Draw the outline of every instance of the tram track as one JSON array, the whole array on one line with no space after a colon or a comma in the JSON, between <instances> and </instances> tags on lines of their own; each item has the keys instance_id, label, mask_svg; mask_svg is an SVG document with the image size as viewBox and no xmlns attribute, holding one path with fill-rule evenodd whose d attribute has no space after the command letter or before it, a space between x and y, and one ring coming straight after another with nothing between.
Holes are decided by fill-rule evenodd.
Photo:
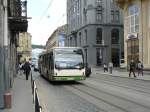
<instances>
[{"instance_id":1,"label":"tram track","mask_svg":"<svg viewBox=\"0 0 150 112\"><path fill-rule=\"evenodd\" d=\"M109 85L111 84L111 85L119 87L128 89L132 90L143 93L148 94L150 94L150 92L146 89L142 90L140 90L144 88L130 87L132 86L122 85L124 84L121 85L116 82L108 80L102 80L100 81ZM99 79L94 79L95 81ZM92 80L93 80L93 79L92 78Z\"/></svg>"},{"instance_id":2,"label":"tram track","mask_svg":"<svg viewBox=\"0 0 150 112\"><path fill-rule=\"evenodd\" d=\"M141 80L134 78L123 77L110 75L102 74L100 74L95 77L93 74L93 78L101 78L103 77L110 80L122 81L120 82L124 81L126 84L127 82L130 83L137 85L137 84L143 86L150 86L150 82L146 80ZM128 79L126 80L123 79ZM116 79L116 77L117 77L117 78Z\"/></svg>"},{"instance_id":3,"label":"tram track","mask_svg":"<svg viewBox=\"0 0 150 112\"><path fill-rule=\"evenodd\" d=\"M141 85L141 82L140 84L136 82L136 83L135 85L133 81L132 84L128 84L128 82L118 82L118 80L114 79L116 80L108 79L108 76L107 78L99 77L95 77L97 78L93 77L93 79L89 79L91 80L95 80L100 81L104 83L110 84L116 86L125 88L133 90L144 93L150 94L150 88L145 86L146 85Z\"/></svg>"},{"instance_id":4,"label":"tram track","mask_svg":"<svg viewBox=\"0 0 150 112\"><path fill-rule=\"evenodd\" d=\"M64 86L64 88L72 92L72 93L77 95L81 97L82 98L83 98L89 102L97 106L98 109L99 107L99 112L129 112L127 111L126 110L119 107L110 103L105 101L105 100L99 98L89 93L79 89L73 86ZM116 111L111 111L114 110Z\"/></svg>"},{"instance_id":5,"label":"tram track","mask_svg":"<svg viewBox=\"0 0 150 112\"><path fill-rule=\"evenodd\" d=\"M111 93L106 92L102 90L100 90L94 87L84 84L85 85L79 85L81 86L77 85L79 86L73 85L69 86L69 87L88 95L107 104L113 106L115 108L119 109L118 112L134 112L134 107L136 111L137 107L139 112L140 109L142 110L140 112L149 112L150 108L150 105L144 105L140 103L127 99L123 97L117 96ZM110 112L112 112L111 110ZM114 101L116 102L113 102ZM128 108L129 107L131 108Z\"/></svg>"}]
</instances>

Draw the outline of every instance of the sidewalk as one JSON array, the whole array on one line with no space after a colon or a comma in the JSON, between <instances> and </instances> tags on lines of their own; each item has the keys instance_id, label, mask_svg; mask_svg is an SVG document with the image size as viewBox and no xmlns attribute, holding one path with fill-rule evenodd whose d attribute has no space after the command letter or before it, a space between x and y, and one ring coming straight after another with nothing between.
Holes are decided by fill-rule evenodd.
<instances>
[{"instance_id":1,"label":"sidewalk","mask_svg":"<svg viewBox=\"0 0 150 112\"><path fill-rule=\"evenodd\" d=\"M27 79L26 81L25 76L24 74L21 75L19 75L15 78L12 90L11 89L12 99L12 108L10 109L5 109L1 111L4 112L34 112L34 108L32 93L31 86L31 82L30 77L28 81Z\"/></svg>"},{"instance_id":2,"label":"sidewalk","mask_svg":"<svg viewBox=\"0 0 150 112\"><path fill-rule=\"evenodd\" d=\"M139 77L137 72L135 72L135 73L137 77L135 78L134 78L132 74L131 73L131 77L129 77L129 72L128 71L124 69L124 70L118 68L114 68L112 74L111 74L108 72L104 72L102 67L93 67L92 69L92 73L97 74L102 74L114 76L119 77L129 78L133 78L138 80L145 80L150 81L150 71L143 71L143 76L140 75Z\"/></svg>"}]
</instances>

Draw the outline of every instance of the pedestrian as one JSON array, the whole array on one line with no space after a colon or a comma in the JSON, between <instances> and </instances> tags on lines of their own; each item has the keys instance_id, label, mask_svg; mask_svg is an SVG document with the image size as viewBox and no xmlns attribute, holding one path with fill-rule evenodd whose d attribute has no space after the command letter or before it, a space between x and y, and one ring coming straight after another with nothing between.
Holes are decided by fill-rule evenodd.
<instances>
[{"instance_id":1,"label":"pedestrian","mask_svg":"<svg viewBox=\"0 0 150 112\"><path fill-rule=\"evenodd\" d=\"M20 74L20 61L17 66L17 73Z\"/></svg>"},{"instance_id":2,"label":"pedestrian","mask_svg":"<svg viewBox=\"0 0 150 112\"><path fill-rule=\"evenodd\" d=\"M129 67L130 67L129 78L131 75L131 71L133 73L134 77L136 77L135 72L136 65L134 61L135 60L131 60Z\"/></svg>"},{"instance_id":3,"label":"pedestrian","mask_svg":"<svg viewBox=\"0 0 150 112\"><path fill-rule=\"evenodd\" d=\"M103 64L104 72L107 71L108 71L108 67L106 63Z\"/></svg>"},{"instance_id":4,"label":"pedestrian","mask_svg":"<svg viewBox=\"0 0 150 112\"><path fill-rule=\"evenodd\" d=\"M27 81L31 70L30 65L30 63L26 61L24 65L23 66L24 72L26 76L26 79Z\"/></svg>"},{"instance_id":5,"label":"pedestrian","mask_svg":"<svg viewBox=\"0 0 150 112\"><path fill-rule=\"evenodd\" d=\"M141 74L143 77L143 65L141 61L138 61L137 69L138 71L138 76Z\"/></svg>"},{"instance_id":6,"label":"pedestrian","mask_svg":"<svg viewBox=\"0 0 150 112\"><path fill-rule=\"evenodd\" d=\"M112 75L113 66L113 63L111 62L109 62L109 71Z\"/></svg>"},{"instance_id":7,"label":"pedestrian","mask_svg":"<svg viewBox=\"0 0 150 112\"><path fill-rule=\"evenodd\" d=\"M21 61L20 63L19 61L18 68L18 74L21 75L22 73L22 69L21 71L22 65Z\"/></svg>"}]
</instances>

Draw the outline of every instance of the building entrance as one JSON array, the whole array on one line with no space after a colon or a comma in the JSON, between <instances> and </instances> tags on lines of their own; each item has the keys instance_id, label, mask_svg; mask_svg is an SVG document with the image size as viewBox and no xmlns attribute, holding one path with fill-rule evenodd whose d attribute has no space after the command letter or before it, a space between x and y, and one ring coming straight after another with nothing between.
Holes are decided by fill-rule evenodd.
<instances>
[{"instance_id":1,"label":"building entrance","mask_svg":"<svg viewBox=\"0 0 150 112\"><path fill-rule=\"evenodd\" d=\"M112 48L112 62L115 67L119 67L119 62L120 64L119 58L120 60L119 53L119 49L117 48Z\"/></svg>"},{"instance_id":2,"label":"building entrance","mask_svg":"<svg viewBox=\"0 0 150 112\"><path fill-rule=\"evenodd\" d=\"M139 39L135 38L131 39L130 38L127 42L127 63L129 64L132 59L137 62L139 59Z\"/></svg>"}]
</instances>

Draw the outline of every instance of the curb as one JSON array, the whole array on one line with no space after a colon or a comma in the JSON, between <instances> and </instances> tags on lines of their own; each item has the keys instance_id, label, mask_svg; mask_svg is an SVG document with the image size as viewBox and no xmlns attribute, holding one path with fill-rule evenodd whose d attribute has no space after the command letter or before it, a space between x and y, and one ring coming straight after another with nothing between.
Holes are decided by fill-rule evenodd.
<instances>
[{"instance_id":1,"label":"curb","mask_svg":"<svg viewBox=\"0 0 150 112\"><path fill-rule=\"evenodd\" d=\"M126 78L130 79L139 80L147 81L150 82L150 80L146 79L148 80L144 79L140 79L129 77L121 76L117 76L109 74L99 73L96 72L96 74L109 75L113 77L115 77Z\"/></svg>"}]
</instances>

